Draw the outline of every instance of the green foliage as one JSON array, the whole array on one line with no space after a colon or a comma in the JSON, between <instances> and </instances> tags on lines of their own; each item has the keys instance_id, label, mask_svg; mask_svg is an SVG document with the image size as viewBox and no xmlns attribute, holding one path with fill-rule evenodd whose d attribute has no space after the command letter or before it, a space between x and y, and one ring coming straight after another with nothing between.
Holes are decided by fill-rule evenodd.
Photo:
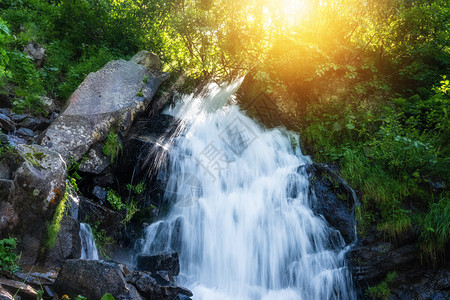
<instances>
[{"instance_id":1,"label":"green foliage","mask_svg":"<svg viewBox=\"0 0 450 300\"><path fill-rule=\"evenodd\" d=\"M112 189L109 189L107 195L107 200L116 211L120 211L124 209L126 210L125 216L121 223L125 224L128 223L132 218L139 210L136 202L132 199L127 203L122 202L122 199L118 193ZM136 186L127 185L127 189L128 188L137 194L141 194L146 186L139 184Z\"/></svg>"},{"instance_id":2,"label":"green foliage","mask_svg":"<svg viewBox=\"0 0 450 300\"><path fill-rule=\"evenodd\" d=\"M317 158L323 161L339 161L342 175L352 185L362 191L361 221L371 223L378 221L377 228L389 237L396 238L417 224L415 215L407 207L413 206L422 210L428 210L429 195L436 192L427 188L430 177L448 182L449 159L448 154L449 123L448 116L449 96L441 91L446 91L445 77L424 99L417 95L406 98L401 97L385 100L383 94L365 95L364 100L358 102L354 97L362 97L348 92L338 96L326 96L316 103L308 106L307 125L302 131L307 143L315 149ZM362 233L368 226L360 224L359 228Z\"/></svg>"},{"instance_id":3,"label":"green foliage","mask_svg":"<svg viewBox=\"0 0 450 300\"><path fill-rule=\"evenodd\" d=\"M131 220L136 213L140 211L139 210L135 201L131 200L126 206L126 213L125 217L122 221L123 224L126 224L131 221Z\"/></svg>"},{"instance_id":4,"label":"green foliage","mask_svg":"<svg viewBox=\"0 0 450 300\"><path fill-rule=\"evenodd\" d=\"M77 181L81 180L82 178L78 173L80 165L86 158L87 157L83 157L80 162L75 161L72 156L67 168L67 178L69 182L70 186L75 192L79 192L79 187L78 189Z\"/></svg>"},{"instance_id":5,"label":"green foliage","mask_svg":"<svg viewBox=\"0 0 450 300\"><path fill-rule=\"evenodd\" d=\"M68 99L71 94L72 94L85 78L89 73L97 71L105 65L106 63L119 57L119 55L113 51L107 48L101 48L91 47L93 48L84 49L84 53L78 61L78 64L69 69L66 74L66 81L59 86L56 92L59 97L63 99ZM60 61L53 62L57 65L59 65ZM64 59L64 53L60 53L62 54L62 59Z\"/></svg>"},{"instance_id":6,"label":"green foliage","mask_svg":"<svg viewBox=\"0 0 450 300\"><path fill-rule=\"evenodd\" d=\"M100 229L100 221L97 221L95 224L91 224L92 233L95 241L95 243L99 252L102 257L108 258L107 251L107 247L112 244L114 243L114 241L112 237L108 236L105 229Z\"/></svg>"},{"instance_id":7,"label":"green foliage","mask_svg":"<svg viewBox=\"0 0 450 300\"><path fill-rule=\"evenodd\" d=\"M102 149L103 154L104 154L110 158L110 163L114 163L121 152L122 150L122 144L118 136L114 131L115 130L111 130L108 134L107 138L104 145Z\"/></svg>"},{"instance_id":8,"label":"green foliage","mask_svg":"<svg viewBox=\"0 0 450 300\"><path fill-rule=\"evenodd\" d=\"M439 254L445 252L445 248L449 241L450 235L450 198L447 192L441 198L438 203L432 203L430 210L423 219L422 225L423 229L420 236L422 251L435 262L439 260Z\"/></svg>"},{"instance_id":9,"label":"green foliage","mask_svg":"<svg viewBox=\"0 0 450 300\"><path fill-rule=\"evenodd\" d=\"M142 194L145 191L146 187L144 181L140 182L135 186L128 184L126 185L127 189L133 192L138 195Z\"/></svg>"},{"instance_id":10,"label":"green foliage","mask_svg":"<svg viewBox=\"0 0 450 300\"><path fill-rule=\"evenodd\" d=\"M389 284L393 282L397 276L397 274L394 270L393 272L389 272L386 276L385 280L376 286L370 287L367 289L365 295L377 299L388 299L390 295L390 291Z\"/></svg>"},{"instance_id":11,"label":"green foliage","mask_svg":"<svg viewBox=\"0 0 450 300\"><path fill-rule=\"evenodd\" d=\"M10 32L5 21L4 20L0 18L0 86L1 88L4 84L5 77L11 77L11 71L7 70L7 66L9 62L9 59L8 54L5 48L6 45L10 38Z\"/></svg>"},{"instance_id":12,"label":"green foliage","mask_svg":"<svg viewBox=\"0 0 450 300\"><path fill-rule=\"evenodd\" d=\"M1 240L0 241L0 271L6 271L12 274L20 270L20 269L17 263L18 257L14 252L13 252L17 245L16 240L17 239L13 238L9 237L10 238L5 238Z\"/></svg>"},{"instance_id":13,"label":"green foliage","mask_svg":"<svg viewBox=\"0 0 450 300\"><path fill-rule=\"evenodd\" d=\"M135 95L138 97L144 97L144 93L143 95L142 91L140 91Z\"/></svg>"},{"instance_id":14,"label":"green foliage","mask_svg":"<svg viewBox=\"0 0 450 300\"><path fill-rule=\"evenodd\" d=\"M120 196L117 192L112 189L109 189L107 193L107 201L110 203L114 210L119 211L120 211L127 206L122 202L122 200Z\"/></svg>"}]
</instances>

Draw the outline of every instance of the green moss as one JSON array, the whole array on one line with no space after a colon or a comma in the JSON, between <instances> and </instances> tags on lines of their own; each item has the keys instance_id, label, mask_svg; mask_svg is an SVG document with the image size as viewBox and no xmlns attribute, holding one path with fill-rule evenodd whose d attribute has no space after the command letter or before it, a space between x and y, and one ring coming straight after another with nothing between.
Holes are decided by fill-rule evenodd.
<instances>
[{"instance_id":1,"label":"green moss","mask_svg":"<svg viewBox=\"0 0 450 300\"><path fill-rule=\"evenodd\" d=\"M26 160L30 162L34 167L38 168L42 168L41 161L47 156L42 152L36 152L34 148L29 146L25 146L33 152L28 152L24 154Z\"/></svg>"},{"instance_id":2,"label":"green moss","mask_svg":"<svg viewBox=\"0 0 450 300\"><path fill-rule=\"evenodd\" d=\"M61 222L67 210L67 206L69 202L69 198L70 188L67 183L65 193L57 207L53 216L52 220L47 229L46 237L44 246L48 249L52 248L56 243L61 226Z\"/></svg>"}]
</instances>

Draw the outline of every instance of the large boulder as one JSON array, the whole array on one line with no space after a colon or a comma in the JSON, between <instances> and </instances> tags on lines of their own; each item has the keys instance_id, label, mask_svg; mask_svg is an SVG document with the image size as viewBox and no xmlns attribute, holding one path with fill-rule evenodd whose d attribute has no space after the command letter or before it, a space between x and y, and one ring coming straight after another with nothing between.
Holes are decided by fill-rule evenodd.
<instances>
[{"instance_id":1,"label":"large boulder","mask_svg":"<svg viewBox=\"0 0 450 300\"><path fill-rule=\"evenodd\" d=\"M161 253L150 255L139 255L137 258L137 266L136 266L138 270L155 272L160 271L168 271L168 275L174 276L178 275L180 270L179 259L178 253L174 252L169 253Z\"/></svg>"},{"instance_id":2,"label":"large boulder","mask_svg":"<svg viewBox=\"0 0 450 300\"><path fill-rule=\"evenodd\" d=\"M18 238L18 250L22 252L21 259L21 264L34 264L40 251L41 242L46 232L48 222L52 219L55 210L65 192L66 170L65 162L59 154L37 145L19 145L1 160L0 167L6 171L2 172L4 177L0 179L0 209L2 213L0 224L0 237L12 236Z\"/></svg>"},{"instance_id":3,"label":"large boulder","mask_svg":"<svg viewBox=\"0 0 450 300\"><path fill-rule=\"evenodd\" d=\"M15 130L15 126L13 121L12 121L10 117L4 114L0 113L0 129L1 129L5 132L12 132Z\"/></svg>"},{"instance_id":4,"label":"large boulder","mask_svg":"<svg viewBox=\"0 0 450 300\"><path fill-rule=\"evenodd\" d=\"M115 298L123 294L127 293L127 283L120 268L115 263L95 260L71 259L66 260L59 273L54 285L55 290L60 296L66 294L74 298L78 295L82 295L90 299L99 299L106 293L112 294Z\"/></svg>"},{"instance_id":5,"label":"large boulder","mask_svg":"<svg viewBox=\"0 0 450 300\"><path fill-rule=\"evenodd\" d=\"M153 278L149 272L135 271L130 274L126 276L126 281L134 285L137 289L146 299L157 300L173 300L182 298L183 299L193 296L192 292L185 288L174 285L174 284L158 282L155 278Z\"/></svg>"},{"instance_id":6,"label":"large boulder","mask_svg":"<svg viewBox=\"0 0 450 300\"><path fill-rule=\"evenodd\" d=\"M150 51L142 50L131 58L130 61L139 64L143 65L147 68L151 70L158 71L160 71L162 67L162 64L158 56Z\"/></svg>"},{"instance_id":7,"label":"large boulder","mask_svg":"<svg viewBox=\"0 0 450 300\"><path fill-rule=\"evenodd\" d=\"M426 264L426 260L421 254L420 250L417 245L418 241L418 237L416 233L411 230L400 238L395 240L386 240L383 234L373 226L368 231L367 235L359 240L357 242L351 250L346 253L346 257L359 297L363 298L368 287L375 286L383 282L389 272L396 272L396 277L388 284L391 291L390 299L449 299L450 295L450 283L449 276L450 272L449 263L444 261L432 267Z\"/></svg>"},{"instance_id":8,"label":"large boulder","mask_svg":"<svg viewBox=\"0 0 450 300\"><path fill-rule=\"evenodd\" d=\"M157 72L137 63L123 60L116 60L108 63L99 71L89 74L83 82L71 96L67 107L49 127L42 138L41 145L60 153L64 158L78 160L86 154L90 148L97 143L106 139L111 128L123 131L128 131L137 113L144 111L146 107L156 92L160 84L168 77L167 73Z\"/></svg>"},{"instance_id":9,"label":"large boulder","mask_svg":"<svg viewBox=\"0 0 450 300\"><path fill-rule=\"evenodd\" d=\"M55 245L46 251L45 255L42 260L42 264L47 267L52 268L57 268L61 267L66 259L73 259L80 258L81 254L80 226L79 222L70 215L65 215L61 221L60 228Z\"/></svg>"}]
</instances>

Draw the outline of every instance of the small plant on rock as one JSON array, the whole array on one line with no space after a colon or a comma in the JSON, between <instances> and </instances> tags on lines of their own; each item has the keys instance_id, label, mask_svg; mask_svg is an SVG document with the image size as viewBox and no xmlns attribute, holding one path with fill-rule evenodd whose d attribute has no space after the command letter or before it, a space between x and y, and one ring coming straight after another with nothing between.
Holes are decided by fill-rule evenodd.
<instances>
[{"instance_id":1,"label":"small plant on rock","mask_svg":"<svg viewBox=\"0 0 450 300\"><path fill-rule=\"evenodd\" d=\"M123 203L121 198L119 194L115 191L113 189L109 189L107 195L107 201L110 203L114 210L119 211L121 211L124 207L125 209L125 204Z\"/></svg>"},{"instance_id":2,"label":"small plant on rock","mask_svg":"<svg viewBox=\"0 0 450 300\"><path fill-rule=\"evenodd\" d=\"M103 154L104 154L109 157L111 163L114 163L122 150L122 145L118 136L114 131L115 130L111 130L108 135L104 145L102 149Z\"/></svg>"},{"instance_id":3,"label":"small plant on rock","mask_svg":"<svg viewBox=\"0 0 450 300\"><path fill-rule=\"evenodd\" d=\"M0 241L0 271L6 271L12 274L16 272L20 269L17 263L18 258L20 258L12 251L16 248L17 244L16 239L14 238L8 237L10 238L5 238L1 240Z\"/></svg>"},{"instance_id":4,"label":"small plant on rock","mask_svg":"<svg viewBox=\"0 0 450 300\"><path fill-rule=\"evenodd\" d=\"M369 287L366 291L365 295L376 299L388 299L390 295L390 290L389 285L397 276L397 272L393 271L394 272L389 272L386 276L385 280L383 281L379 284L375 286Z\"/></svg>"}]
</instances>

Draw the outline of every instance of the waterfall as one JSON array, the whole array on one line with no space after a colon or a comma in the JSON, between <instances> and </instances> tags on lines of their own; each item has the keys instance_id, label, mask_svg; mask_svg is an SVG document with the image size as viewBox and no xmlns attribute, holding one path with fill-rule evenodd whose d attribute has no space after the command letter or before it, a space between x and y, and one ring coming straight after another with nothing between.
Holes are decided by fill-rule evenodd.
<instances>
[{"instance_id":1,"label":"waterfall","mask_svg":"<svg viewBox=\"0 0 450 300\"><path fill-rule=\"evenodd\" d=\"M98 260L99 258L98 252L94 239L90 225L85 223L80 223L80 233L79 233L81 241L81 259L89 259Z\"/></svg>"},{"instance_id":2,"label":"waterfall","mask_svg":"<svg viewBox=\"0 0 450 300\"><path fill-rule=\"evenodd\" d=\"M329 227L322 217L314 214L311 208L312 201L305 167L310 161L291 140L291 135L284 129L265 129L250 118L233 102L232 96L240 84L236 82L223 88L211 85L200 95L185 96L179 105L167 112L182 120L183 130L165 146L169 153L169 176L164 198L172 204L170 211L163 219L146 227L144 239L140 242L140 253L149 254L167 251L179 252L181 270L178 281L192 290L196 299L284 299L354 299L352 280L346 267L344 257L346 246L339 232Z\"/></svg>"}]
</instances>

